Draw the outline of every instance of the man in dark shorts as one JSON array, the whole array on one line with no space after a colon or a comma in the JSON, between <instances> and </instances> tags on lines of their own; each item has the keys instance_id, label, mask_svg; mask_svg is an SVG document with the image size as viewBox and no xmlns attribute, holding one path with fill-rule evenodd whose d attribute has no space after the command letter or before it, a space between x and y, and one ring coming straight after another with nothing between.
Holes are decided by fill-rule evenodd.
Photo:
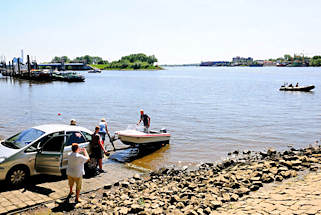
<instances>
[{"instance_id":1,"label":"man in dark shorts","mask_svg":"<svg viewBox=\"0 0 321 215\"><path fill-rule=\"evenodd\" d=\"M150 117L146 114L144 114L144 110L142 108L140 111L140 119L137 124L138 126L142 120L143 121L144 127L144 132L146 133L150 132L148 130L150 126Z\"/></svg>"},{"instance_id":2,"label":"man in dark shorts","mask_svg":"<svg viewBox=\"0 0 321 215\"><path fill-rule=\"evenodd\" d=\"M100 128L101 127L97 126L95 127L95 131L92 135L92 139L90 145L91 157L95 158L98 160L99 170L97 170L101 173L105 172L104 171L102 168L102 160L104 153L107 154L106 149L105 151L104 147L100 141L100 136L98 132L99 132Z\"/></svg>"}]
</instances>

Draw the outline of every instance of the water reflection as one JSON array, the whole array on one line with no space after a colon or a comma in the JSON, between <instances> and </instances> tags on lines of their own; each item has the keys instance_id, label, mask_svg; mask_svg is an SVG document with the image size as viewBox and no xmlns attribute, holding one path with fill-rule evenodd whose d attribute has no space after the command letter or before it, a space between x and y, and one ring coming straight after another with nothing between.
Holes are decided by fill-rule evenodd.
<instances>
[{"instance_id":1,"label":"water reflection","mask_svg":"<svg viewBox=\"0 0 321 215\"><path fill-rule=\"evenodd\" d=\"M0 77L0 82L9 83L13 85L17 85L21 87L21 86L26 85L30 86L30 87L34 84L40 85L44 85L49 83L51 82L41 82L33 80L29 80L21 79L11 77L3 76L5 77Z\"/></svg>"},{"instance_id":2,"label":"water reflection","mask_svg":"<svg viewBox=\"0 0 321 215\"><path fill-rule=\"evenodd\" d=\"M119 162L123 163L127 163L131 162L134 165L142 167L148 169L155 169L158 164L159 166L159 161L165 162L163 161L167 158L165 158L165 152L170 148L169 144L165 145L165 146L158 144L150 146L135 148L130 148L117 152L116 152L109 157L109 159Z\"/></svg>"}]
</instances>

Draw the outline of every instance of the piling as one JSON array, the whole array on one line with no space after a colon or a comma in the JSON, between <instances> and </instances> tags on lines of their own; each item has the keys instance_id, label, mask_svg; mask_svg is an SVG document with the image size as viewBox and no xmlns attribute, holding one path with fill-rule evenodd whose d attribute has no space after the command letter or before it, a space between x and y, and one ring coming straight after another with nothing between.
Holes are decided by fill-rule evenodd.
<instances>
[{"instance_id":1,"label":"piling","mask_svg":"<svg viewBox=\"0 0 321 215\"><path fill-rule=\"evenodd\" d=\"M12 77L15 76L14 63L13 59L11 62L12 66Z\"/></svg>"},{"instance_id":2,"label":"piling","mask_svg":"<svg viewBox=\"0 0 321 215\"><path fill-rule=\"evenodd\" d=\"M9 76L13 76L11 74L11 62L9 60L9 69L8 67Z\"/></svg>"},{"instance_id":3,"label":"piling","mask_svg":"<svg viewBox=\"0 0 321 215\"><path fill-rule=\"evenodd\" d=\"M30 79L31 75L31 70L30 65L31 67L30 62L30 58L28 54L27 56L27 60L28 72L28 76Z\"/></svg>"},{"instance_id":4,"label":"piling","mask_svg":"<svg viewBox=\"0 0 321 215\"><path fill-rule=\"evenodd\" d=\"M20 58L17 59L18 67L18 72L19 76L23 75L21 74L20 65Z\"/></svg>"}]
</instances>

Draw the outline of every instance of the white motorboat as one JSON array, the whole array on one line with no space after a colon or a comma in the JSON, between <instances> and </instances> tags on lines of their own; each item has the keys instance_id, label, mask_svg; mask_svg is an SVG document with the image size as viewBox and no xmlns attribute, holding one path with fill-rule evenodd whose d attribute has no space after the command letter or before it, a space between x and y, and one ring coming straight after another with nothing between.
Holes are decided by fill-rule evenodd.
<instances>
[{"instance_id":1,"label":"white motorboat","mask_svg":"<svg viewBox=\"0 0 321 215\"><path fill-rule=\"evenodd\" d=\"M117 138L123 143L127 145L135 146L144 145L145 145L168 144L170 139L171 135L170 133L167 133L166 129L162 129L158 132L159 131L154 131L152 130L147 133L133 129L126 129L128 130L116 131L115 133Z\"/></svg>"}]
</instances>

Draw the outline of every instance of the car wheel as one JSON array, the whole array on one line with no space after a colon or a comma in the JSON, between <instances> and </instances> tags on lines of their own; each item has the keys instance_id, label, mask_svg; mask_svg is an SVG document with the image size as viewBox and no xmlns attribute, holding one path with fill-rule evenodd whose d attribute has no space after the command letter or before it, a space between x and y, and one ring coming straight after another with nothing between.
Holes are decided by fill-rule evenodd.
<instances>
[{"instance_id":1,"label":"car wheel","mask_svg":"<svg viewBox=\"0 0 321 215\"><path fill-rule=\"evenodd\" d=\"M26 167L20 166L17 167L14 167L14 168L10 170L7 176L7 181L9 185L14 186L19 186L25 183L29 176L29 172Z\"/></svg>"}]
</instances>

